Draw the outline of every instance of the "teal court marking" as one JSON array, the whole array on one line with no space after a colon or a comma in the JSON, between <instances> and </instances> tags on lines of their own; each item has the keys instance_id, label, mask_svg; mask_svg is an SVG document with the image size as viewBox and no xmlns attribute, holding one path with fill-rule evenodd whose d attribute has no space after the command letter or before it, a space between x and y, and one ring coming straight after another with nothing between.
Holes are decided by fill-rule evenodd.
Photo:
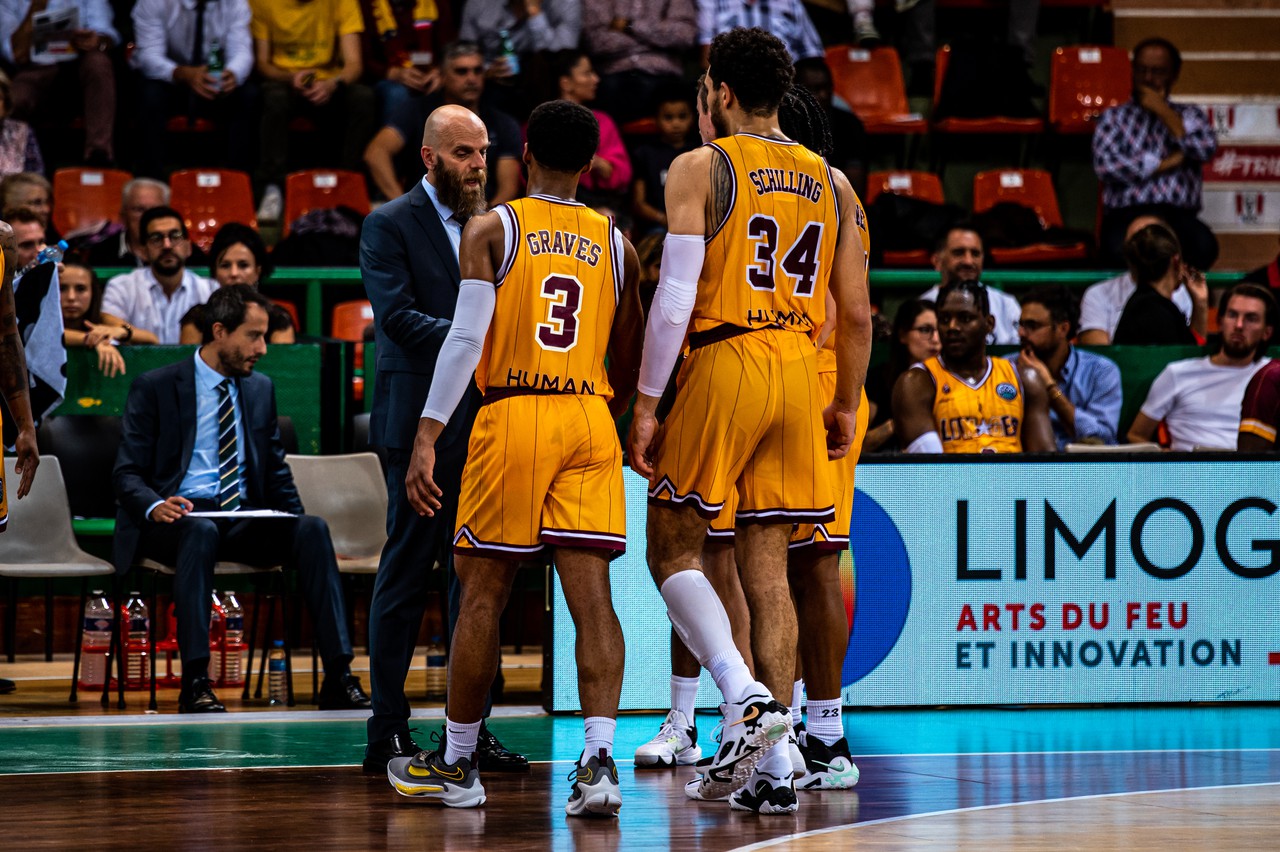
<instances>
[{"instance_id":1,"label":"teal court marking","mask_svg":"<svg viewBox=\"0 0 1280 852\"><path fill-rule=\"evenodd\" d=\"M9 720L0 726L0 774L213 769L357 765L362 758L366 739L363 713L239 712L199 721L177 716L29 718ZM873 710L846 712L844 727L854 754L860 756L1120 752L1255 751L1280 749L1280 706L1202 706L1167 708ZM573 762L583 746L580 717L542 715L520 707L518 715L494 715L489 724L507 746L541 762ZM615 752L624 761L655 733L662 718L656 714L626 714L619 719ZM436 712L411 719L417 743L430 748L430 735L443 721ZM711 749L716 716L698 715L699 737L706 753Z\"/></svg>"}]
</instances>

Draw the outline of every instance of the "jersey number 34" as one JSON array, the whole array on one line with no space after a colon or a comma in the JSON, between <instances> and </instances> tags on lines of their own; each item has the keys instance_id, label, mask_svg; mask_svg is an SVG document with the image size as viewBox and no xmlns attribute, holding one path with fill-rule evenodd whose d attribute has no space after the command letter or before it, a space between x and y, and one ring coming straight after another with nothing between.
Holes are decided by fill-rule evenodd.
<instances>
[{"instance_id":1,"label":"jersey number 34","mask_svg":"<svg viewBox=\"0 0 1280 852\"><path fill-rule=\"evenodd\" d=\"M807 222L799 235L782 256L780 269L794 280L793 296L807 299L813 295L820 267L820 251L824 226L822 222ZM764 214L755 214L747 223L747 235L754 247L752 259L747 265L746 280L752 289L771 292L775 290L775 262L778 250L779 226L774 217Z\"/></svg>"}]
</instances>

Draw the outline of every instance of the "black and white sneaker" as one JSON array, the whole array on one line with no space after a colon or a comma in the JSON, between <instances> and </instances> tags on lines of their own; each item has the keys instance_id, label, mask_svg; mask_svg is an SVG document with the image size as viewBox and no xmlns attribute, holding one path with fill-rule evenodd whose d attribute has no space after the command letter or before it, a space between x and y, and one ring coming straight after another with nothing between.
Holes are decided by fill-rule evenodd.
<instances>
[{"instance_id":1,"label":"black and white sneaker","mask_svg":"<svg viewBox=\"0 0 1280 852\"><path fill-rule=\"evenodd\" d=\"M565 807L566 813L571 816L589 816L612 817L617 815L622 804L616 766L613 758L602 748L599 754L588 758L583 754L569 777L573 782L571 795Z\"/></svg>"},{"instance_id":2,"label":"black and white sneaker","mask_svg":"<svg viewBox=\"0 0 1280 852\"><path fill-rule=\"evenodd\" d=\"M773 699L767 689L757 681L743 698L727 705L721 743L710 765L696 778L686 785L685 792L690 798L706 801L717 801L725 799L734 791L746 784L756 766L768 750L791 730L791 721L788 707Z\"/></svg>"},{"instance_id":3,"label":"black and white sneaker","mask_svg":"<svg viewBox=\"0 0 1280 852\"><path fill-rule=\"evenodd\" d=\"M735 810L749 811L763 815L775 815L793 813L798 809L798 802L790 771L778 776L757 766L746 784L730 796L730 807Z\"/></svg>"},{"instance_id":4,"label":"black and white sneaker","mask_svg":"<svg viewBox=\"0 0 1280 852\"><path fill-rule=\"evenodd\" d=\"M803 777L797 778L796 785L799 789L813 791L850 789L856 785L860 777L860 771L852 760L846 737L829 746L810 733L804 733L799 740L799 747L808 771Z\"/></svg>"}]
</instances>

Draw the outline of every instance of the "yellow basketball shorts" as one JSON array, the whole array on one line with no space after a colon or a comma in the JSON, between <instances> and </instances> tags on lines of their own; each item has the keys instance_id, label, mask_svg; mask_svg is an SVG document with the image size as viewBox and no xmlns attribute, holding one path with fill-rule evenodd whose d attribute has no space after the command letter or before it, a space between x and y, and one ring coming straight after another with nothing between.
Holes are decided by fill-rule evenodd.
<instances>
[{"instance_id":1,"label":"yellow basketball shorts","mask_svg":"<svg viewBox=\"0 0 1280 852\"><path fill-rule=\"evenodd\" d=\"M721 513L730 490L737 488L736 523L823 523L835 520L817 379L815 350L810 340L794 332L766 328L712 343L691 351L679 373L675 403L659 432L654 481L649 493L650 504L691 506L709 521Z\"/></svg>"},{"instance_id":2,"label":"yellow basketball shorts","mask_svg":"<svg viewBox=\"0 0 1280 852\"><path fill-rule=\"evenodd\" d=\"M625 550L626 538L622 456L615 426L604 398L577 394L521 394L483 404L477 417L469 441L468 459L463 472L454 550L456 554L521 559L537 555L547 546L605 549L617 556Z\"/></svg>"}]
</instances>

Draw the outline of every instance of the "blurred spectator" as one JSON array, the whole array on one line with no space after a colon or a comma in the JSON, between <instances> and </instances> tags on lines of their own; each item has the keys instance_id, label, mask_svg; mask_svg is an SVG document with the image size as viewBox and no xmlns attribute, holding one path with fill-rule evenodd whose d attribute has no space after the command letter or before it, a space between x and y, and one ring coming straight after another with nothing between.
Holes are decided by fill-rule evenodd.
<instances>
[{"instance_id":1,"label":"blurred spectator","mask_svg":"<svg viewBox=\"0 0 1280 852\"><path fill-rule=\"evenodd\" d=\"M1206 327L1208 289L1203 273L1188 267L1182 260L1178 240L1172 231L1160 224L1151 224L1138 231L1123 245L1130 276L1135 283L1135 290L1126 303L1111 341L1115 345L1198 345ZM1186 317L1172 298L1179 287L1184 287L1192 300L1192 326L1188 326Z\"/></svg>"},{"instance_id":2,"label":"blurred spectator","mask_svg":"<svg viewBox=\"0 0 1280 852\"><path fill-rule=\"evenodd\" d=\"M694 112L687 93L688 85L673 85L657 96L658 103L655 117L658 130L657 139L637 146L634 159L634 179L632 189L632 208L635 218L635 230L638 236L652 229L666 229L665 186L667 172L675 157L696 147L695 137L691 133L694 122Z\"/></svg>"},{"instance_id":3,"label":"blurred spectator","mask_svg":"<svg viewBox=\"0 0 1280 852\"><path fill-rule=\"evenodd\" d=\"M800 0L770 0L759 2L755 0L696 0L698 17L698 36L703 67L706 67L710 44L716 34L738 27L758 27L768 31L782 40L790 53L793 62L808 58L824 56L824 51L820 38Z\"/></svg>"},{"instance_id":4,"label":"blurred spectator","mask_svg":"<svg viewBox=\"0 0 1280 852\"><path fill-rule=\"evenodd\" d=\"M285 308L277 304L272 304L268 311L268 328L267 341L268 345L287 344L295 344L297 336L292 316Z\"/></svg>"},{"instance_id":5,"label":"blurred spectator","mask_svg":"<svg viewBox=\"0 0 1280 852\"><path fill-rule=\"evenodd\" d=\"M136 41L130 64L141 74L139 110L140 138L138 173L156 178L166 174L166 121L172 116L212 119L225 136L225 159L217 164L244 171L251 170L253 127L257 94L256 84L249 82L254 63L248 0L138 0L132 12ZM223 64L221 69L210 70L211 62Z\"/></svg>"},{"instance_id":6,"label":"blurred spectator","mask_svg":"<svg viewBox=\"0 0 1280 852\"><path fill-rule=\"evenodd\" d=\"M193 305L204 303L217 287L217 283L195 274L185 267L191 252L186 226L180 214L170 207L156 207L143 214L140 227L147 267L114 277L108 282L103 299L103 314L107 322L119 321L126 329L126 342L137 332L146 331L155 334L161 344L178 344L180 337L180 320Z\"/></svg>"},{"instance_id":7,"label":"blurred spectator","mask_svg":"<svg viewBox=\"0 0 1280 852\"><path fill-rule=\"evenodd\" d=\"M258 288L262 280L270 274L271 262L265 243L259 233L253 227L233 222L222 226L216 234L210 248L210 274L218 287L242 284ZM179 343L185 345L197 345L204 341L204 304L192 305L180 321Z\"/></svg>"},{"instance_id":8,"label":"blurred spectator","mask_svg":"<svg viewBox=\"0 0 1280 852\"><path fill-rule=\"evenodd\" d=\"M855 114L833 107L834 83L831 72L824 59L815 58L802 60L796 64L796 82L811 92L825 111L832 135L833 153L829 160L830 164L844 172L859 197L866 197L866 155L868 140L864 125Z\"/></svg>"},{"instance_id":9,"label":"blurred spectator","mask_svg":"<svg viewBox=\"0 0 1280 852\"><path fill-rule=\"evenodd\" d=\"M580 38L583 0L468 0L463 7L459 38L479 43L487 64L486 75L493 84L489 90L497 105L523 122L536 103L529 95L555 88L555 77L547 71L547 60L558 51L576 49Z\"/></svg>"},{"instance_id":10,"label":"blurred spectator","mask_svg":"<svg viewBox=\"0 0 1280 852\"><path fill-rule=\"evenodd\" d=\"M434 109L447 104L462 105L478 115L488 129L490 146L487 158L490 174L486 184L487 199L492 206L518 197L522 148L520 127L513 117L481 101L485 87L483 59L479 47L474 42L457 42L445 48L441 71L441 88L437 94L405 102L388 125L380 129L366 148L364 158L375 185L388 200L402 195L406 185L419 181L423 173L423 163L420 153L423 130L427 118Z\"/></svg>"},{"instance_id":11,"label":"blurred spectator","mask_svg":"<svg viewBox=\"0 0 1280 852\"><path fill-rule=\"evenodd\" d=\"M1120 275L1094 284L1085 290L1081 304L1079 341L1080 345L1106 345L1110 344L1126 304L1137 288L1131 274L1127 271ZM1185 286L1179 282L1171 298L1190 325L1193 320L1193 303L1191 295ZM1125 236L1126 243L1139 231L1152 223L1168 227L1166 223L1154 216L1139 216L1130 223ZM1204 336L1207 318L1203 309L1198 316L1199 328L1193 327L1197 334Z\"/></svg>"},{"instance_id":12,"label":"blurred spectator","mask_svg":"<svg viewBox=\"0 0 1280 852\"><path fill-rule=\"evenodd\" d=\"M596 155L592 159L589 170L580 178L578 199L594 209L608 208L605 215L615 215L619 212L626 213L625 192L632 179L632 165L617 126L607 114L597 109L591 109L599 125L600 137ZM553 63L560 98L582 105L588 105L595 100L599 79L587 54L580 50L569 50L557 54Z\"/></svg>"},{"instance_id":13,"label":"blurred spectator","mask_svg":"<svg viewBox=\"0 0 1280 852\"><path fill-rule=\"evenodd\" d=\"M1110 359L1074 348L1070 342L1075 336L1080 311L1073 294L1061 285L1040 287L1023 296L1020 329L1022 351L1009 356L1011 361L1025 365L1039 375L1047 390L1051 421L1058 450L1073 442L1112 445L1117 443L1122 396L1121 377L1118 366Z\"/></svg>"},{"instance_id":14,"label":"blurred spectator","mask_svg":"<svg viewBox=\"0 0 1280 852\"><path fill-rule=\"evenodd\" d=\"M439 46L453 41L456 37L448 2L433 0L360 0L364 23L363 56L366 79L373 82L377 96L379 125L385 125L406 100L420 95L433 93L440 87Z\"/></svg>"},{"instance_id":15,"label":"blurred spectator","mask_svg":"<svg viewBox=\"0 0 1280 852\"><path fill-rule=\"evenodd\" d=\"M59 277L60 296L64 329L63 340L67 348L90 348L96 351L100 371L107 377L126 374L124 358L119 353L116 343L124 334L124 327L105 324L101 313L103 290L101 282L94 271L88 267L77 263L66 263L61 267ZM133 343L144 342L133 339Z\"/></svg>"},{"instance_id":16,"label":"blurred spectator","mask_svg":"<svg viewBox=\"0 0 1280 852\"><path fill-rule=\"evenodd\" d=\"M363 22L357 0L250 0L257 72L263 77L259 177L265 188L258 216L260 221L278 221L283 213L282 184L289 161L289 120L302 115L317 124L317 141L340 142L340 153L335 162L343 168L361 171L363 149L375 130L375 100L372 90L358 82L362 77L361 37Z\"/></svg>"},{"instance_id":17,"label":"blurred spectator","mask_svg":"<svg viewBox=\"0 0 1280 852\"><path fill-rule=\"evenodd\" d=\"M41 218L33 209L25 207L4 208L3 220L9 224L13 230L16 249L15 264L15 272L22 269L35 260L38 254L47 244L44 225Z\"/></svg>"},{"instance_id":18,"label":"blurred spectator","mask_svg":"<svg viewBox=\"0 0 1280 852\"><path fill-rule=\"evenodd\" d=\"M1254 375L1246 389L1242 404L1237 449L1242 452L1274 452L1277 448L1277 430L1280 426L1280 362L1271 361Z\"/></svg>"},{"instance_id":19,"label":"blurred spectator","mask_svg":"<svg viewBox=\"0 0 1280 852\"><path fill-rule=\"evenodd\" d=\"M599 95L599 104L622 124L652 115L660 106L654 99L669 87L683 82L683 58L696 44L698 32L695 0L602 0L598 2L584 2L582 13L582 38L601 76Z\"/></svg>"},{"instance_id":20,"label":"blurred spectator","mask_svg":"<svg viewBox=\"0 0 1280 852\"><path fill-rule=\"evenodd\" d=\"M12 78L13 115L17 118L28 121L38 116L67 112L67 103L83 102L85 129L84 160L90 166L107 166L113 162L113 139L116 103L115 76L111 60L106 51L119 42L108 0L3 0L0 9L0 58L15 71ZM76 25L67 38L36 43L33 38L33 23L36 12L75 14Z\"/></svg>"},{"instance_id":21,"label":"blurred spectator","mask_svg":"<svg viewBox=\"0 0 1280 852\"><path fill-rule=\"evenodd\" d=\"M168 205L170 192L167 184L151 178L137 178L126 183L122 190L120 216L122 224L107 230L101 239L89 246L84 256L87 264L94 267L108 267L123 266L140 267L145 265L144 248L139 229L142 215L151 208Z\"/></svg>"},{"instance_id":22,"label":"blurred spectator","mask_svg":"<svg viewBox=\"0 0 1280 852\"><path fill-rule=\"evenodd\" d=\"M1092 138L1094 168L1102 184L1102 198L1105 211L1101 228L1100 249L1104 263L1118 263L1122 255L1123 237L1130 220L1145 213L1158 216L1168 223L1180 241L1187 264L1205 271L1218 259L1218 241L1210 229L1196 217L1202 205L1202 166L1213 157L1217 142L1207 115L1197 106L1170 103L1169 96L1180 72L1181 58L1176 47L1164 39L1154 38L1139 42L1133 53L1133 100L1103 112Z\"/></svg>"},{"instance_id":23,"label":"blurred spectator","mask_svg":"<svg viewBox=\"0 0 1280 852\"><path fill-rule=\"evenodd\" d=\"M665 228L653 231L636 242L635 246L640 267L640 295L646 316L649 312L660 278L660 270L666 232Z\"/></svg>"},{"instance_id":24,"label":"blurred spectator","mask_svg":"<svg viewBox=\"0 0 1280 852\"><path fill-rule=\"evenodd\" d=\"M928 300L914 299L900 305L893 323L889 357L883 364L869 370L865 386L869 405L868 431L863 445L864 451L871 452L883 449L896 449L892 408L892 393L897 380L908 368L938 355L941 350L935 303Z\"/></svg>"},{"instance_id":25,"label":"blurred spectator","mask_svg":"<svg viewBox=\"0 0 1280 852\"><path fill-rule=\"evenodd\" d=\"M892 401L895 434L907 453L998 453L1049 452L1055 448L1048 412L1047 390L1039 375L1024 365L1015 365L1005 359L987 355L986 342L994 323L987 296L991 291L975 280L959 279L943 287L936 305L941 347L939 354L908 368L895 383Z\"/></svg>"},{"instance_id":26,"label":"blurred spectator","mask_svg":"<svg viewBox=\"0 0 1280 852\"><path fill-rule=\"evenodd\" d=\"M949 228L937 242L931 261L941 281L917 298L936 302L940 288L956 281L971 281L980 283L983 270L984 250L982 237L973 227L963 222ZM1000 290L984 286L987 292L989 310L996 322L987 339L988 344L1016 344L1020 342L1018 324L1021 314L1021 306L1014 297Z\"/></svg>"},{"instance_id":27,"label":"blurred spectator","mask_svg":"<svg viewBox=\"0 0 1280 852\"><path fill-rule=\"evenodd\" d=\"M35 133L27 123L10 117L13 106L10 77L0 70L0 177L21 172L44 173L44 164L42 154Z\"/></svg>"},{"instance_id":28,"label":"blurred spectator","mask_svg":"<svg viewBox=\"0 0 1280 852\"><path fill-rule=\"evenodd\" d=\"M1280 291L1280 255L1273 259L1265 265L1246 273L1240 281L1256 283L1269 288L1275 293Z\"/></svg>"},{"instance_id":29,"label":"blurred spectator","mask_svg":"<svg viewBox=\"0 0 1280 852\"><path fill-rule=\"evenodd\" d=\"M30 172L20 172L4 177L0 182L0 209L7 211L19 208L31 209L40 219L48 237L55 236L50 223L52 188L50 183L43 175Z\"/></svg>"},{"instance_id":30,"label":"blurred spectator","mask_svg":"<svg viewBox=\"0 0 1280 852\"><path fill-rule=\"evenodd\" d=\"M15 246L13 289L13 311L27 366L32 417L36 424L62 402L66 387L66 356L61 315L57 264L47 261L28 269L46 245L44 228L38 215L27 207L6 212L4 217L12 228ZM5 446L11 446L16 437L16 427L7 423L3 426Z\"/></svg>"},{"instance_id":31,"label":"blurred spectator","mask_svg":"<svg viewBox=\"0 0 1280 852\"><path fill-rule=\"evenodd\" d=\"M1127 436L1129 443L1152 441L1162 420L1168 429L1172 451L1189 451L1198 448L1232 449L1237 446L1241 408L1246 389L1254 375L1271 361L1263 356L1275 329L1276 303L1269 290L1252 283L1236 284L1223 295L1219 306L1221 342L1212 356L1171 362L1156 378Z\"/></svg>"}]
</instances>

